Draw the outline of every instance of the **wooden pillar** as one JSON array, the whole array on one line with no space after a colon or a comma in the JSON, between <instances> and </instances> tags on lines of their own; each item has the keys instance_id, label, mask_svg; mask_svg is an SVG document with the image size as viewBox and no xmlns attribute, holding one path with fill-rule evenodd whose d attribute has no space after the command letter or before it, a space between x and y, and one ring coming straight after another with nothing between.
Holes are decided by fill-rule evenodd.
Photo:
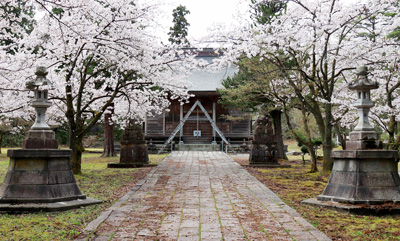
<instances>
[{"instance_id":1,"label":"wooden pillar","mask_svg":"<svg viewBox=\"0 0 400 241\"><path fill-rule=\"evenodd\" d=\"M213 104L212 117L215 124L217 124L216 121L216 102L213 102ZM213 141L216 141L216 132L213 126L213 133L212 131L213 135Z\"/></svg>"},{"instance_id":2,"label":"wooden pillar","mask_svg":"<svg viewBox=\"0 0 400 241\"><path fill-rule=\"evenodd\" d=\"M182 121L183 117L183 106L181 103L180 108L180 122ZM181 129L180 130L180 134L179 139L180 143L182 141L183 131L183 125Z\"/></svg>"},{"instance_id":3,"label":"wooden pillar","mask_svg":"<svg viewBox=\"0 0 400 241\"><path fill-rule=\"evenodd\" d=\"M145 124L144 122L145 133L143 134L147 135L148 127L148 117L146 113L145 118Z\"/></svg>"},{"instance_id":4,"label":"wooden pillar","mask_svg":"<svg viewBox=\"0 0 400 241\"><path fill-rule=\"evenodd\" d=\"M164 110L162 115L163 121L163 135L165 135L166 131L166 123L165 116L165 112Z\"/></svg>"},{"instance_id":5,"label":"wooden pillar","mask_svg":"<svg viewBox=\"0 0 400 241\"><path fill-rule=\"evenodd\" d=\"M248 135L251 136L252 134L252 117L250 117L248 121L248 126L249 124L248 131Z\"/></svg>"}]
</instances>

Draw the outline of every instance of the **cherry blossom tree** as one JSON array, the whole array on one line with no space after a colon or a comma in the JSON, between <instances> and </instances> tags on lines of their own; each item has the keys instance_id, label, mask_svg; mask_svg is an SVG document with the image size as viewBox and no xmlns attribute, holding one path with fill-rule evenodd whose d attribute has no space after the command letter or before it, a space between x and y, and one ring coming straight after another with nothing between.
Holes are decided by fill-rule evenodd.
<instances>
[{"instance_id":1,"label":"cherry blossom tree","mask_svg":"<svg viewBox=\"0 0 400 241\"><path fill-rule=\"evenodd\" d=\"M342 119L344 114L351 108L348 97L347 84L354 76L350 75L352 70L359 65L367 62L363 59L374 49L380 48L384 43L375 44L368 38L362 35L363 31L362 27L372 18L379 16L389 8L394 1L377 0L366 3L351 3L339 0L316 1L298 0L287 1L287 8L285 12L272 20L270 24L242 27L226 34L226 38L216 35L216 41L223 42L227 49L224 60L216 64L223 64L227 62L234 62L239 58L244 55L250 58L257 56L263 61L268 61L285 77L280 80L281 89L289 88L295 96L315 118L323 141L323 152L324 156L323 171L328 172L332 166L332 161L330 153L332 149L332 134L334 125ZM304 84L298 85L299 81Z\"/></svg>"},{"instance_id":2,"label":"cherry blossom tree","mask_svg":"<svg viewBox=\"0 0 400 241\"><path fill-rule=\"evenodd\" d=\"M363 57L363 61L370 66L371 73L371 77L380 83L380 88L372 94L377 105L372 110L372 119L389 135L388 146L389 149L399 149L400 145L400 136L398 133L398 126L400 110L399 100L400 94L400 78L399 67L400 59L398 54L400 50L400 43L397 35L400 22L400 9L397 1L393 6L388 8L385 12L380 13L379 18L374 18L366 29L366 33L368 33L369 39L373 44L368 54Z\"/></svg>"},{"instance_id":3,"label":"cherry blossom tree","mask_svg":"<svg viewBox=\"0 0 400 241\"><path fill-rule=\"evenodd\" d=\"M22 132L19 127L24 126L19 124L26 122L20 117L31 117L32 112L21 112L27 106L27 102L11 101L16 98L26 98L27 91L15 88L15 85L10 86L14 79L10 74L11 73L16 70L13 65L8 65L9 60L19 55L19 42L26 34L30 33L35 22L33 18L33 9L27 1L19 0L13 1L0 1L0 77L5 80L0 87L0 146L4 135L18 135Z\"/></svg>"},{"instance_id":4,"label":"cherry blossom tree","mask_svg":"<svg viewBox=\"0 0 400 241\"><path fill-rule=\"evenodd\" d=\"M8 66L13 64L25 69L18 73L26 78L12 83L14 88L22 90L21 82L27 79L34 72L32 68L38 65L45 65L49 70L48 77L53 84L50 99L54 101L54 106L48 112L49 117L59 118L63 116L68 123L70 131L70 141L69 145L73 152L72 159L72 165L74 173L81 173L81 157L83 149L82 139L102 116L111 103L115 103L115 112L113 116L113 121L122 121L133 118L139 120L143 120L146 113L158 114L169 106L169 99L179 99L184 102L188 96L182 76L191 68L182 63L189 62L192 56L179 54L177 50L167 50L153 34L158 26L155 20L157 16L157 2L116 0L106 2L94 0L81 1L77 0L34 0L34 4L40 11L45 12L44 17L37 21L33 31L18 43L25 49L21 55L15 57L13 63L7 60Z\"/></svg>"}]
</instances>

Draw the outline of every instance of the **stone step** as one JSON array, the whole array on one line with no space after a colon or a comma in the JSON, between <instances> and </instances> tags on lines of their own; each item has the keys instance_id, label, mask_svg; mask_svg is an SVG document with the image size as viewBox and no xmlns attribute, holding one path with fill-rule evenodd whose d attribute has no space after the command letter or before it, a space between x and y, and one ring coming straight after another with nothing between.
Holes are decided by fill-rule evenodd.
<instances>
[{"instance_id":1,"label":"stone step","mask_svg":"<svg viewBox=\"0 0 400 241\"><path fill-rule=\"evenodd\" d=\"M179 146L175 147L178 149L176 150L185 151L220 151L221 149L221 145L219 144L213 144L215 145L209 144L181 144L179 149Z\"/></svg>"}]
</instances>

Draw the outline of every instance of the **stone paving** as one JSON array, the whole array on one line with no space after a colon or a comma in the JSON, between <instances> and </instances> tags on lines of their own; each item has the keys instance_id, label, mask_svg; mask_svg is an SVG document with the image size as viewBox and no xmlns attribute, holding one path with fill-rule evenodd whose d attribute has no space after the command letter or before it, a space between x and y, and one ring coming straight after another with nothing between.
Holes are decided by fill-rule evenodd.
<instances>
[{"instance_id":1,"label":"stone paving","mask_svg":"<svg viewBox=\"0 0 400 241\"><path fill-rule=\"evenodd\" d=\"M225 153L219 152L185 151L187 152L173 152L144 179L109 209L88 225L78 240L204 240L330 240L326 235L318 230L304 219L294 210L281 201L275 194L256 179Z\"/></svg>"}]
</instances>

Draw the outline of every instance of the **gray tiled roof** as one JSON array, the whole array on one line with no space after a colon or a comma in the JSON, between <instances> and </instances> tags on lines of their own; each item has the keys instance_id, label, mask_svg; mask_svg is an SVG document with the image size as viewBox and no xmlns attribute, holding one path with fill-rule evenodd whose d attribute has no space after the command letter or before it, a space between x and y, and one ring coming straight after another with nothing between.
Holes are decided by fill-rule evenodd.
<instances>
[{"instance_id":1,"label":"gray tiled roof","mask_svg":"<svg viewBox=\"0 0 400 241\"><path fill-rule=\"evenodd\" d=\"M205 70L207 69L194 71L192 73L188 78L189 86L189 91L216 91L217 88L222 88L221 84L222 80L229 76L233 76L233 74L237 72L237 68L232 67L229 67L213 72ZM205 60L210 63L217 57L211 56L202 56L197 58Z\"/></svg>"}]
</instances>

